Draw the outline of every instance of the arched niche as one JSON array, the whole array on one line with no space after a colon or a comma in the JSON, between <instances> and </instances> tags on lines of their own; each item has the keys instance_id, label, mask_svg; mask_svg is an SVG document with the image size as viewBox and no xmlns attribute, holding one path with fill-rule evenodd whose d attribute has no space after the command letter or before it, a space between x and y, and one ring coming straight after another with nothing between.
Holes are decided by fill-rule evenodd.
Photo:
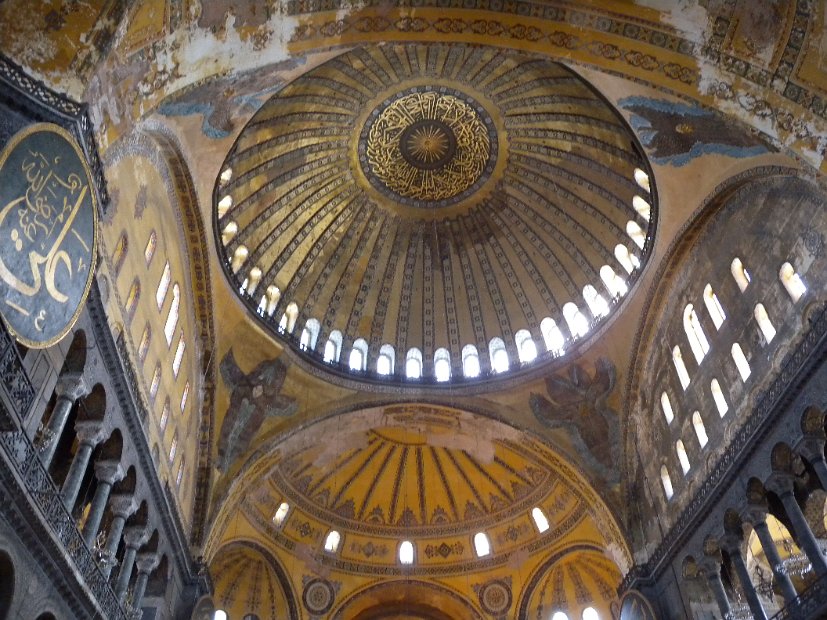
<instances>
[{"instance_id":1,"label":"arched niche","mask_svg":"<svg viewBox=\"0 0 827 620\"><path fill-rule=\"evenodd\" d=\"M485 617L473 603L458 593L444 586L430 582L401 579L387 581L365 588L354 593L331 613L332 620L409 620L452 620L458 618L465 620L481 620Z\"/></svg>"}]
</instances>

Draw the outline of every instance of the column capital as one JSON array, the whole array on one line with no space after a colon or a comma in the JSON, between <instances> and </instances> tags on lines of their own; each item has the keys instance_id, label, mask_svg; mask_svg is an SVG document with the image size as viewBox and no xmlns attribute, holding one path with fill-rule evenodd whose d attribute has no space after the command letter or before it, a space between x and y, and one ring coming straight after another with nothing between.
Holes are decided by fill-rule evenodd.
<instances>
[{"instance_id":1,"label":"column capital","mask_svg":"<svg viewBox=\"0 0 827 620\"><path fill-rule=\"evenodd\" d=\"M78 420L75 424L75 432L80 443L86 443L95 446L103 439L104 423L102 420Z\"/></svg>"},{"instance_id":2,"label":"column capital","mask_svg":"<svg viewBox=\"0 0 827 620\"><path fill-rule=\"evenodd\" d=\"M794 477L792 474L781 472L773 472L770 476L765 485L765 488L775 493L780 497L792 493L794 489Z\"/></svg>"},{"instance_id":3,"label":"column capital","mask_svg":"<svg viewBox=\"0 0 827 620\"><path fill-rule=\"evenodd\" d=\"M116 494L111 496L109 501L113 514L125 519L132 515L138 508L138 504L133 494L129 493L130 494Z\"/></svg>"},{"instance_id":4,"label":"column capital","mask_svg":"<svg viewBox=\"0 0 827 620\"><path fill-rule=\"evenodd\" d=\"M806 435L796 444L796 449L798 453L809 461L825 461L824 452L825 438L813 435Z\"/></svg>"},{"instance_id":5,"label":"column capital","mask_svg":"<svg viewBox=\"0 0 827 620\"><path fill-rule=\"evenodd\" d=\"M751 524L754 528L766 522L766 518L768 513L768 507L763 505L749 504L741 511L740 515L743 521Z\"/></svg>"},{"instance_id":6,"label":"column capital","mask_svg":"<svg viewBox=\"0 0 827 620\"><path fill-rule=\"evenodd\" d=\"M721 571L721 560L717 558L709 556L704 556L704 558L698 562L698 569L708 578L713 578L720 575Z\"/></svg>"},{"instance_id":7,"label":"column capital","mask_svg":"<svg viewBox=\"0 0 827 620\"><path fill-rule=\"evenodd\" d=\"M144 525L132 525L125 528L123 536L125 542L128 547L132 547L136 549L143 545L148 540L149 536L148 528Z\"/></svg>"},{"instance_id":8,"label":"column capital","mask_svg":"<svg viewBox=\"0 0 827 620\"><path fill-rule=\"evenodd\" d=\"M55 391L58 397L63 397L74 401L89 394L91 390L81 373L71 372L61 374L56 384Z\"/></svg>"},{"instance_id":9,"label":"column capital","mask_svg":"<svg viewBox=\"0 0 827 620\"><path fill-rule=\"evenodd\" d=\"M720 539L720 547L724 550L732 557L735 553L741 558L741 546L743 542L743 538L735 534L727 534Z\"/></svg>"},{"instance_id":10,"label":"column capital","mask_svg":"<svg viewBox=\"0 0 827 620\"><path fill-rule=\"evenodd\" d=\"M124 478L125 472L119 461L111 460L96 461L94 465L95 474L98 480L107 483L111 485Z\"/></svg>"},{"instance_id":11,"label":"column capital","mask_svg":"<svg viewBox=\"0 0 827 620\"><path fill-rule=\"evenodd\" d=\"M136 557L136 565L139 572L149 574L156 569L160 562L160 555L156 552L139 552Z\"/></svg>"}]
</instances>

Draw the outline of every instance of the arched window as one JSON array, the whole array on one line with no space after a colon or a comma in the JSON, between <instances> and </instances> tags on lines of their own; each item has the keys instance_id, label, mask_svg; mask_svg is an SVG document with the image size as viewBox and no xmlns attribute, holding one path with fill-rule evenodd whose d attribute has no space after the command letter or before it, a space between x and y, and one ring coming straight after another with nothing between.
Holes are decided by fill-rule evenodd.
<instances>
[{"instance_id":1,"label":"arched window","mask_svg":"<svg viewBox=\"0 0 827 620\"><path fill-rule=\"evenodd\" d=\"M693 354L699 365L710 348L709 344L692 304L688 304L685 308L683 316L683 326Z\"/></svg>"},{"instance_id":2,"label":"arched window","mask_svg":"<svg viewBox=\"0 0 827 620\"><path fill-rule=\"evenodd\" d=\"M600 277L610 295L613 299L621 297L629 291L625 281L608 265L603 265L600 270Z\"/></svg>"},{"instance_id":3,"label":"arched window","mask_svg":"<svg viewBox=\"0 0 827 620\"><path fill-rule=\"evenodd\" d=\"M182 331L179 337L172 363L172 368L174 376L177 379L180 370L186 346L186 342Z\"/></svg>"},{"instance_id":4,"label":"arched window","mask_svg":"<svg viewBox=\"0 0 827 620\"><path fill-rule=\"evenodd\" d=\"M164 333L168 346L171 346L172 341L179 317L180 295L180 288L177 282L172 286L172 302L167 317L164 328Z\"/></svg>"},{"instance_id":5,"label":"arched window","mask_svg":"<svg viewBox=\"0 0 827 620\"><path fill-rule=\"evenodd\" d=\"M660 471L662 484L667 501L673 497L673 488L670 476L666 465L662 465Z\"/></svg>"},{"instance_id":6,"label":"arched window","mask_svg":"<svg viewBox=\"0 0 827 620\"><path fill-rule=\"evenodd\" d=\"M712 379L710 386L710 389L717 409L720 416L724 417L728 410L728 405L725 399L720 385L717 379Z\"/></svg>"},{"instance_id":7,"label":"arched window","mask_svg":"<svg viewBox=\"0 0 827 620\"><path fill-rule=\"evenodd\" d=\"M151 328L147 322L143 331L138 349L138 357L141 364L146 358L151 338Z\"/></svg>"},{"instance_id":8,"label":"arched window","mask_svg":"<svg viewBox=\"0 0 827 620\"><path fill-rule=\"evenodd\" d=\"M413 379L418 379L422 377L423 360L421 351L417 348L412 348L407 351L406 358L405 372L406 378Z\"/></svg>"},{"instance_id":9,"label":"arched window","mask_svg":"<svg viewBox=\"0 0 827 620\"><path fill-rule=\"evenodd\" d=\"M252 296L255 292L260 282L263 273L259 267L254 267L250 272L247 278L246 277L242 288L244 289L242 292Z\"/></svg>"},{"instance_id":10,"label":"arched window","mask_svg":"<svg viewBox=\"0 0 827 620\"><path fill-rule=\"evenodd\" d=\"M677 454L682 470L685 476L689 472L690 468L690 464L686 450L683 441L679 438L676 443L676 450Z\"/></svg>"},{"instance_id":11,"label":"arched window","mask_svg":"<svg viewBox=\"0 0 827 620\"><path fill-rule=\"evenodd\" d=\"M388 376L394 374L395 355L395 351L393 346L389 344L385 344L380 347L379 355L377 359L376 369L377 373L384 376Z\"/></svg>"},{"instance_id":12,"label":"arched window","mask_svg":"<svg viewBox=\"0 0 827 620\"><path fill-rule=\"evenodd\" d=\"M243 245L239 245L235 250L231 262L231 269L234 274L239 272L241 268L247 260L249 253L247 248Z\"/></svg>"},{"instance_id":13,"label":"arched window","mask_svg":"<svg viewBox=\"0 0 827 620\"><path fill-rule=\"evenodd\" d=\"M272 316L273 315L281 295L280 290L276 285L269 285L264 296L262 297L262 301L258 308L268 316Z\"/></svg>"},{"instance_id":14,"label":"arched window","mask_svg":"<svg viewBox=\"0 0 827 620\"><path fill-rule=\"evenodd\" d=\"M115 278L118 277L125 261L126 256L128 252L128 240L125 230L121 235L116 244L112 257L113 270Z\"/></svg>"},{"instance_id":15,"label":"arched window","mask_svg":"<svg viewBox=\"0 0 827 620\"><path fill-rule=\"evenodd\" d=\"M597 291L593 285L586 285L583 290L583 297L593 317L598 318L605 316L610 311L606 301Z\"/></svg>"},{"instance_id":16,"label":"arched window","mask_svg":"<svg viewBox=\"0 0 827 620\"><path fill-rule=\"evenodd\" d=\"M630 253L627 247L622 244L615 245L614 253L615 257L621 265L628 273L632 273L636 268L640 267L640 262L636 255Z\"/></svg>"},{"instance_id":17,"label":"arched window","mask_svg":"<svg viewBox=\"0 0 827 620\"><path fill-rule=\"evenodd\" d=\"M231 195L227 194L222 197L218 202L217 207L218 215L219 219L224 217L228 211L232 208L233 204L233 200Z\"/></svg>"},{"instance_id":18,"label":"arched window","mask_svg":"<svg viewBox=\"0 0 827 620\"><path fill-rule=\"evenodd\" d=\"M190 387L189 381L187 381L184 386L182 393L180 405L180 411L183 413L185 410L188 398L189 391Z\"/></svg>"},{"instance_id":19,"label":"arched window","mask_svg":"<svg viewBox=\"0 0 827 620\"><path fill-rule=\"evenodd\" d=\"M552 615L551 620L569 620L569 619L568 615L561 611L557 611Z\"/></svg>"},{"instance_id":20,"label":"arched window","mask_svg":"<svg viewBox=\"0 0 827 620\"><path fill-rule=\"evenodd\" d=\"M222 187L226 185L232 179L233 173L233 169L230 167L225 168L220 174L219 179L219 183Z\"/></svg>"},{"instance_id":21,"label":"arched window","mask_svg":"<svg viewBox=\"0 0 827 620\"><path fill-rule=\"evenodd\" d=\"M450 380L451 374L450 352L445 348L438 348L434 355L434 375L437 381L442 382Z\"/></svg>"},{"instance_id":22,"label":"arched window","mask_svg":"<svg viewBox=\"0 0 827 620\"><path fill-rule=\"evenodd\" d=\"M626 226L626 232L635 244L642 250L644 246L646 237L644 232L636 222L629 220Z\"/></svg>"},{"instance_id":23,"label":"arched window","mask_svg":"<svg viewBox=\"0 0 827 620\"><path fill-rule=\"evenodd\" d=\"M726 318L725 312L717 296L714 292L710 284L706 284L703 293L704 302L707 310L716 328L719 329Z\"/></svg>"},{"instance_id":24,"label":"arched window","mask_svg":"<svg viewBox=\"0 0 827 620\"><path fill-rule=\"evenodd\" d=\"M554 320L549 317L545 317L540 324L540 328L547 351L552 352L555 356L560 355L564 352L565 344L565 338L562 332L559 328Z\"/></svg>"},{"instance_id":25,"label":"arched window","mask_svg":"<svg viewBox=\"0 0 827 620\"><path fill-rule=\"evenodd\" d=\"M228 616L226 612L225 611L221 609L216 609L218 610L215 610L213 615L212 620L228 620Z\"/></svg>"},{"instance_id":26,"label":"arched window","mask_svg":"<svg viewBox=\"0 0 827 620\"><path fill-rule=\"evenodd\" d=\"M661 395L661 406L663 414L668 424L672 424L671 423L674 419L674 411L669 398L668 394L664 391Z\"/></svg>"},{"instance_id":27,"label":"arched window","mask_svg":"<svg viewBox=\"0 0 827 620\"><path fill-rule=\"evenodd\" d=\"M800 277L796 272L790 262L786 262L780 267L779 276L781 282L794 304L805 294L807 289Z\"/></svg>"},{"instance_id":28,"label":"arched window","mask_svg":"<svg viewBox=\"0 0 827 620\"><path fill-rule=\"evenodd\" d=\"M489 343L489 350L491 365L494 372L499 373L506 372L510 366L510 361L503 340L498 337L493 337Z\"/></svg>"},{"instance_id":29,"label":"arched window","mask_svg":"<svg viewBox=\"0 0 827 620\"><path fill-rule=\"evenodd\" d=\"M287 333L293 333L298 315L298 308L296 302L291 302L287 307L279 323L279 329Z\"/></svg>"},{"instance_id":30,"label":"arched window","mask_svg":"<svg viewBox=\"0 0 827 620\"><path fill-rule=\"evenodd\" d=\"M592 607L588 607L583 610L582 615L582 620L600 620L598 612Z\"/></svg>"},{"instance_id":31,"label":"arched window","mask_svg":"<svg viewBox=\"0 0 827 620\"><path fill-rule=\"evenodd\" d=\"M533 339L530 333L527 329L521 329L516 332L515 337L515 343L517 347L518 355L520 362L525 363L533 361L537 356L537 349Z\"/></svg>"},{"instance_id":32,"label":"arched window","mask_svg":"<svg viewBox=\"0 0 827 620\"><path fill-rule=\"evenodd\" d=\"M708 442L708 436L706 432L704 423L699 411L694 411L692 418L693 428L694 428L700 447L703 449Z\"/></svg>"},{"instance_id":33,"label":"arched window","mask_svg":"<svg viewBox=\"0 0 827 620\"><path fill-rule=\"evenodd\" d=\"M145 262L147 267L150 265L155 253L157 242L157 235L155 230L151 230L147 243L145 247Z\"/></svg>"},{"instance_id":34,"label":"arched window","mask_svg":"<svg viewBox=\"0 0 827 620\"><path fill-rule=\"evenodd\" d=\"M751 280L749 273L748 273L739 257L733 259L731 266L731 272L741 292L744 292L748 286Z\"/></svg>"},{"instance_id":35,"label":"arched window","mask_svg":"<svg viewBox=\"0 0 827 620\"><path fill-rule=\"evenodd\" d=\"M479 532L474 535L473 543L474 541L474 546L477 557L483 557L489 555L491 550L490 546L490 542L487 536L484 532Z\"/></svg>"},{"instance_id":36,"label":"arched window","mask_svg":"<svg viewBox=\"0 0 827 620\"><path fill-rule=\"evenodd\" d=\"M238 232L238 224L233 221L229 221L223 229L221 233L221 237L222 243L225 247L231 242Z\"/></svg>"},{"instance_id":37,"label":"arched window","mask_svg":"<svg viewBox=\"0 0 827 620\"><path fill-rule=\"evenodd\" d=\"M475 378L479 376L481 370L479 356L477 349L474 345L468 344L463 347L462 352L462 359L463 375L467 378Z\"/></svg>"},{"instance_id":38,"label":"arched window","mask_svg":"<svg viewBox=\"0 0 827 620\"><path fill-rule=\"evenodd\" d=\"M399 562L403 565L412 565L414 561L415 550L412 542L406 540L401 542L398 551Z\"/></svg>"},{"instance_id":39,"label":"arched window","mask_svg":"<svg viewBox=\"0 0 827 620\"><path fill-rule=\"evenodd\" d=\"M651 212L651 207L649 203L641 197L637 195L635 195L632 200L632 205L635 210L642 218L648 222L650 220Z\"/></svg>"},{"instance_id":40,"label":"arched window","mask_svg":"<svg viewBox=\"0 0 827 620\"><path fill-rule=\"evenodd\" d=\"M153 374L150 385L149 396L150 394L150 399L153 403L160 387L161 371L160 365L156 365Z\"/></svg>"},{"instance_id":41,"label":"arched window","mask_svg":"<svg viewBox=\"0 0 827 620\"><path fill-rule=\"evenodd\" d=\"M634 178L639 187L643 188L647 193L651 193L650 181L648 174L639 168L634 168Z\"/></svg>"},{"instance_id":42,"label":"arched window","mask_svg":"<svg viewBox=\"0 0 827 620\"><path fill-rule=\"evenodd\" d=\"M290 508L289 504L286 502L281 502L279 506L275 512L272 518L273 523L276 527L280 527L284 522L289 512Z\"/></svg>"},{"instance_id":43,"label":"arched window","mask_svg":"<svg viewBox=\"0 0 827 620\"><path fill-rule=\"evenodd\" d=\"M673 362L677 372L682 387L685 391L690 383L690 378L683 360L681 351L679 346L675 346L673 349Z\"/></svg>"},{"instance_id":44,"label":"arched window","mask_svg":"<svg viewBox=\"0 0 827 620\"><path fill-rule=\"evenodd\" d=\"M178 440L177 430L173 436L168 455L168 460L170 465L173 463L177 452Z\"/></svg>"},{"instance_id":45,"label":"arched window","mask_svg":"<svg viewBox=\"0 0 827 620\"><path fill-rule=\"evenodd\" d=\"M736 342L732 345L731 354L740 375L742 381L746 382L751 373L751 370L748 362L739 343Z\"/></svg>"},{"instance_id":46,"label":"arched window","mask_svg":"<svg viewBox=\"0 0 827 620\"><path fill-rule=\"evenodd\" d=\"M156 301L158 311L162 309L171 281L171 271L170 262L166 261L163 271L156 290Z\"/></svg>"},{"instance_id":47,"label":"arched window","mask_svg":"<svg viewBox=\"0 0 827 620\"><path fill-rule=\"evenodd\" d=\"M170 400L167 396L163 405L161 417L159 423L160 429L163 433L167 425L169 417L170 411Z\"/></svg>"},{"instance_id":48,"label":"arched window","mask_svg":"<svg viewBox=\"0 0 827 620\"><path fill-rule=\"evenodd\" d=\"M320 329L320 324L318 320L314 318L311 318L306 321L305 326L300 337L300 348L304 350L315 350Z\"/></svg>"},{"instance_id":49,"label":"arched window","mask_svg":"<svg viewBox=\"0 0 827 620\"><path fill-rule=\"evenodd\" d=\"M549 528L549 523L547 517L539 507L534 507L531 512L532 518L539 532L542 533L546 532Z\"/></svg>"},{"instance_id":50,"label":"arched window","mask_svg":"<svg viewBox=\"0 0 827 620\"><path fill-rule=\"evenodd\" d=\"M181 460L180 460L176 476L176 487L180 488L183 477L184 471L184 457L182 456Z\"/></svg>"},{"instance_id":51,"label":"arched window","mask_svg":"<svg viewBox=\"0 0 827 620\"><path fill-rule=\"evenodd\" d=\"M341 536L339 532L335 530L331 530L328 534L325 540L324 547L325 551L331 553L335 553L338 551L340 542L341 540Z\"/></svg>"},{"instance_id":52,"label":"arched window","mask_svg":"<svg viewBox=\"0 0 827 620\"><path fill-rule=\"evenodd\" d=\"M767 343L771 343L776 334L776 330L769 318L764 305L760 303L755 306L754 313L754 317Z\"/></svg>"},{"instance_id":53,"label":"arched window","mask_svg":"<svg viewBox=\"0 0 827 620\"><path fill-rule=\"evenodd\" d=\"M367 343L364 339L360 338L353 343L349 359L349 368L353 371L362 371L366 370L368 347Z\"/></svg>"},{"instance_id":54,"label":"arched window","mask_svg":"<svg viewBox=\"0 0 827 620\"><path fill-rule=\"evenodd\" d=\"M574 338L584 336L588 333L589 327L588 321L575 304L570 301L563 306L563 314L570 332Z\"/></svg>"},{"instance_id":55,"label":"arched window","mask_svg":"<svg viewBox=\"0 0 827 620\"><path fill-rule=\"evenodd\" d=\"M323 360L328 363L335 363L339 361L340 357L342 344L343 340L341 332L338 330L333 330L329 335L325 347Z\"/></svg>"}]
</instances>

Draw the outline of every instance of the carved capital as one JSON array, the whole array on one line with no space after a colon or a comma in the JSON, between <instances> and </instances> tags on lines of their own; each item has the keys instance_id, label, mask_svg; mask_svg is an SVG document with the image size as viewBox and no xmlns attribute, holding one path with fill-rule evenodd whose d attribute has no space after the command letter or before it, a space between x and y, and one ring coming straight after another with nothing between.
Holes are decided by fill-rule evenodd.
<instances>
[{"instance_id":1,"label":"carved capital","mask_svg":"<svg viewBox=\"0 0 827 620\"><path fill-rule=\"evenodd\" d=\"M768 508L766 505L748 504L746 508L741 511L740 515L743 521L749 523L754 527L759 526L766 521L766 517L768 513Z\"/></svg>"},{"instance_id":2,"label":"carved capital","mask_svg":"<svg viewBox=\"0 0 827 620\"><path fill-rule=\"evenodd\" d=\"M111 496L109 501L112 512L116 515L125 519L134 513L138 508L138 504L133 494L117 494Z\"/></svg>"},{"instance_id":3,"label":"carved capital","mask_svg":"<svg viewBox=\"0 0 827 620\"><path fill-rule=\"evenodd\" d=\"M706 577L709 579L720 578L721 568L721 560L718 558L710 556L705 556L698 564L699 571Z\"/></svg>"},{"instance_id":4,"label":"carved capital","mask_svg":"<svg viewBox=\"0 0 827 620\"><path fill-rule=\"evenodd\" d=\"M158 553L154 552L142 552L137 554L136 563L139 572L149 574L156 569L160 562L160 557Z\"/></svg>"},{"instance_id":5,"label":"carved capital","mask_svg":"<svg viewBox=\"0 0 827 620\"><path fill-rule=\"evenodd\" d=\"M96 478L100 481L105 482L111 485L120 480L125 476L125 472L122 467L120 461L108 460L104 460L102 461L97 461L94 466Z\"/></svg>"},{"instance_id":6,"label":"carved capital","mask_svg":"<svg viewBox=\"0 0 827 620\"><path fill-rule=\"evenodd\" d=\"M735 534L728 534L720 539L720 547L728 553L731 557L735 555L742 557L741 546L743 542L743 538Z\"/></svg>"},{"instance_id":7,"label":"carved capital","mask_svg":"<svg viewBox=\"0 0 827 620\"><path fill-rule=\"evenodd\" d=\"M824 452L825 438L812 435L806 435L796 444L796 449L798 453L812 463L819 461L824 462Z\"/></svg>"},{"instance_id":8,"label":"carved capital","mask_svg":"<svg viewBox=\"0 0 827 620\"><path fill-rule=\"evenodd\" d=\"M794 486L794 475L782 472L773 472L765 484L765 487L769 490L775 493L780 497L793 492Z\"/></svg>"},{"instance_id":9,"label":"carved capital","mask_svg":"<svg viewBox=\"0 0 827 620\"><path fill-rule=\"evenodd\" d=\"M63 373L58 379L55 389L55 393L59 397L65 398L74 401L89 394L91 390L81 373L71 373Z\"/></svg>"},{"instance_id":10,"label":"carved capital","mask_svg":"<svg viewBox=\"0 0 827 620\"><path fill-rule=\"evenodd\" d=\"M125 528L123 536L125 542L128 547L138 548L144 544L149 538L149 531L145 525L133 525Z\"/></svg>"},{"instance_id":11,"label":"carved capital","mask_svg":"<svg viewBox=\"0 0 827 620\"><path fill-rule=\"evenodd\" d=\"M85 443L94 446L98 444L103 438L104 425L103 421L95 420L80 420L75 423L75 432L80 443Z\"/></svg>"}]
</instances>

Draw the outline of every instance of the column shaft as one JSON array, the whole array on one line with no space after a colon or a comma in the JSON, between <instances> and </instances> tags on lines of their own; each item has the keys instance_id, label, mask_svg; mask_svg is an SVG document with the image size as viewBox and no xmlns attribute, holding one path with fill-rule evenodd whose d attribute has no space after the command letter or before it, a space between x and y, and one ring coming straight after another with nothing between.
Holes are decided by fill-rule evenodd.
<instances>
[{"instance_id":1,"label":"column shaft","mask_svg":"<svg viewBox=\"0 0 827 620\"><path fill-rule=\"evenodd\" d=\"M119 575L115 592L120 602L124 602L135 561L137 550L134 546L127 546Z\"/></svg>"},{"instance_id":2,"label":"column shaft","mask_svg":"<svg viewBox=\"0 0 827 620\"><path fill-rule=\"evenodd\" d=\"M730 613L731 615L731 607L722 582L721 577L719 572L712 572L707 574L708 580L722 615L722 617L727 618Z\"/></svg>"},{"instance_id":3,"label":"column shaft","mask_svg":"<svg viewBox=\"0 0 827 620\"><path fill-rule=\"evenodd\" d=\"M759 598L749 575L749 572L741 554L739 549L733 549L730 554L730 558L737 574L751 611L754 617L758 620L767 620L767 615Z\"/></svg>"},{"instance_id":4,"label":"column shaft","mask_svg":"<svg viewBox=\"0 0 827 620\"><path fill-rule=\"evenodd\" d=\"M94 447L91 443L84 441L80 445L70 467L68 474L61 491L61 495L68 510L71 512L73 508L87 467Z\"/></svg>"},{"instance_id":5,"label":"column shaft","mask_svg":"<svg viewBox=\"0 0 827 620\"><path fill-rule=\"evenodd\" d=\"M788 604L797 597L797 593L791 580L783 569L782 561L775 542L770 533L766 522L762 522L754 523L753 527L760 541L766 557L771 567L776 580L780 587L783 597Z\"/></svg>"},{"instance_id":6,"label":"column shaft","mask_svg":"<svg viewBox=\"0 0 827 620\"><path fill-rule=\"evenodd\" d=\"M145 593L149 575L145 572L139 571L133 591L133 608L140 609L141 604Z\"/></svg>"},{"instance_id":7,"label":"column shaft","mask_svg":"<svg viewBox=\"0 0 827 620\"><path fill-rule=\"evenodd\" d=\"M827 464L823 458L815 459L811 461L814 470L818 478L820 483L823 490L827 491Z\"/></svg>"},{"instance_id":8,"label":"column shaft","mask_svg":"<svg viewBox=\"0 0 827 620\"><path fill-rule=\"evenodd\" d=\"M63 395L57 398L55 406L49 419L46 426L49 438L44 440L43 446L40 452L40 458L44 467L48 469L54 456L60 437L62 434L74 402L69 396Z\"/></svg>"},{"instance_id":9,"label":"column shaft","mask_svg":"<svg viewBox=\"0 0 827 620\"><path fill-rule=\"evenodd\" d=\"M110 556L114 558L117 552L117 548L120 543L121 538L126 521L126 517L123 515L116 515L112 522L106 545L106 550ZM111 573L112 567L108 565L101 569L107 579L108 579Z\"/></svg>"},{"instance_id":10,"label":"column shaft","mask_svg":"<svg viewBox=\"0 0 827 620\"><path fill-rule=\"evenodd\" d=\"M83 529L83 537L87 545L91 547L97 535L106 506L112 486L109 482L99 479L89 514Z\"/></svg>"},{"instance_id":11,"label":"column shaft","mask_svg":"<svg viewBox=\"0 0 827 620\"><path fill-rule=\"evenodd\" d=\"M811 562L816 573L819 577L823 577L827 576L827 562L810 527L791 490L779 495L786 512L792 524L796 540Z\"/></svg>"}]
</instances>

